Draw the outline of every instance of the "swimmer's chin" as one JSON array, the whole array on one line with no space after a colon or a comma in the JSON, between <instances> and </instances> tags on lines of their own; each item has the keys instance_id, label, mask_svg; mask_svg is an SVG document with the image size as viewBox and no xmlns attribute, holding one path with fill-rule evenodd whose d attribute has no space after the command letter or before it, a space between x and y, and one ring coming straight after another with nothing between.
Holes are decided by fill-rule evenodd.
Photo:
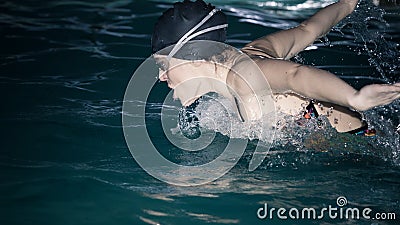
<instances>
[{"instance_id":1,"label":"swimmer's chin","mask_svg":"<svg viewBox=\"0 0 400 225\"><path fill-rule=\"evenodd\" d=\"M171 83L167 81L167 85L170 89L174 89L174 87Z\"/></svg>"}]
</instances>

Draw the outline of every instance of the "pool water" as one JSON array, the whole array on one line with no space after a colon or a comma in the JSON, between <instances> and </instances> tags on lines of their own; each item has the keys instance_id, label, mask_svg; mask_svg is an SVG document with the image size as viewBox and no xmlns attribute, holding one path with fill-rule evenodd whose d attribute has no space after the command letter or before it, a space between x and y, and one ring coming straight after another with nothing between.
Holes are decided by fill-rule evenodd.
<instances>
[{"instance_id":1,"label":"pool water","mask_svg":"<svg viewBox=\"0 0 400 225\"><path fill-rule=\"evenodd\" d=\"M27 1L3 1L0 5L0 86L2 101L0 123L2 142L0 153L0 224L267 224L400 224L400 141L398 127L400 123L400 101L368 111L364 114L369 124L379 130L376 137L358 137L338 134L328 129L305 131L293 129L285 141L279 139L262 164L253 172L248 171L248 164L258 141L250 141L243 156L235 167L222 177L208 184L192 187L182 187L166 184L147 174L132 157L125 141L121 121L124 92L135 69L151 54L150 41L153 25L163 11L171 6L171 1L42 1L31 0ZM394 8L383 10L363 1L355 14L293 60L328 70L338 75L357 88L367 84L399 81L400 9ZM254 39L271 32L294 26L320 8L334 1L318 1L211 1L227 14L229 22L228 43L238 48ZM269 207L281 208L338 207L336 200L341 196L346 197L348 207L370 208L375 212L395 212L398 220L332 219L326 217L320 220L272 219L259 219L256 212L267 203ZM147 128L163 151L171 157L193 162L196 158L174 150L174 146L167 142L160 133L160 100L152 97L147 104ZM165 83L157 82L153 89L155 95L164 96L170 91ZM205 154L217 154L228 138L216 133L215 151ZM306 145L305 137L314 141L314 145Z\"/></svg>"}]
</instances>

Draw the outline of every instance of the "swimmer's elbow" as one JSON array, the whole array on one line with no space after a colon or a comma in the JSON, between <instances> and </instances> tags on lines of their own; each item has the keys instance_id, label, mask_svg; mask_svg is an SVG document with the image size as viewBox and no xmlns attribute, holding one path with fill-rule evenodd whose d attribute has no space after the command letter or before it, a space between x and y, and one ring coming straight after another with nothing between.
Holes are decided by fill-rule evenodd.
<instances>
[{"instance_id":1,"label":"swimmer's elbow","mask_svg":"<svg viewBox=\"0 0 400 225\"><path fill-rule=\"evenodd\" d=\"M294 65L294 66L285 72L287 83L287 91L290 91L298 93L301 88L300 86L302 85L302 67L305 67L302 65Z\"/></svg>"},{"instance_id":2,"label":"swimmer's elbow","mask_svg":"<svg viewBox=\"0 0 400 225\"><path fill-rule=\"evenodd\" d=\"M297 28L296 26L295 32L290 42L285 43L285 51L280 54L282 58L287 59L289 59L293 57L301 51L311 44L322 34L318 29L317 25L313 22L306 22L308 21L301 23Z\"/></svg>"},{"instance_id":3,"label":"swimmer's elbow","mask_svg":"<svg viewBox=\"0 0 400 225\"><path fill-rule=\"evenodd\" d=\"M312 40L314 40L322 36L326 33L322 28L322 25L315 21L305 21L298 26L298 27L302 32L303 33L302 38L306 38Z\"/></svg>"}]
</instances>

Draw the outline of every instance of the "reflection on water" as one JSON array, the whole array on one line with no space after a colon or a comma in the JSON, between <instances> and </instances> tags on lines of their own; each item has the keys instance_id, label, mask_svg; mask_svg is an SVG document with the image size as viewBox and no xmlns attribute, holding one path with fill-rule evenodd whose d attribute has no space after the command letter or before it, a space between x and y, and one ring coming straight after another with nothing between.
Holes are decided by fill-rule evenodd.
<instances>
[{"instance_id":1,"label":"reflection on water","mask_svg":"<svg viewBox=\"0 0 400 225\"><path fill-rule=\"evenodd\" d=\"M215 182L194 188L183 188L167 185L150 177L133 160L123 138L121 123L121 110L124 91L132 73L142 61L150 55L150 39L154 22L164 9L170 7L170 1L122 1L4 1L0 3L0 88L3 97L1 123L2 145L0 156L1 177L0 189L2 194L0 198L1 224L25 224L27 219L36 224L98 223L111 224L205 224L254 224L266 222L257 220L255 211L265 202L277 207L319 207L333 203L340 194L346 196L353 205L365 205L381 211L399 211L400 139L396 129L400 122L399 101L387 106L368 111L365 115L368 123L380 132L375 138L359 138L338 134L327 128L315 133L295 128L272 149L261 166L254 172L247 171L249 161L257 143L253 141L247 147L245 155L234 169ZM295 58L296 61L332 71L356 87L375 82L399 81L399 11L395 9L383 11L365 1L353 16ZM294 0L290 1L227 1L211 1L224 10L229 17L228 43L238 47L267 33L294 26L317 10L333 1ZM159 132L158 121L162 106L156 97L146 105L148 109L149 129ZM166 143L165 147L170 157L190 159L187 155L181 155ZM158 82L155 88L161 97L169 90L164 84ZM320 144L310 147L302 141L307 138L320 140ZM371 221L339 221L338 224L371 224ZM304 220L296 224L310 224ZM135 102L140 106L146 102Z\"/></svg>"}]
</instances>

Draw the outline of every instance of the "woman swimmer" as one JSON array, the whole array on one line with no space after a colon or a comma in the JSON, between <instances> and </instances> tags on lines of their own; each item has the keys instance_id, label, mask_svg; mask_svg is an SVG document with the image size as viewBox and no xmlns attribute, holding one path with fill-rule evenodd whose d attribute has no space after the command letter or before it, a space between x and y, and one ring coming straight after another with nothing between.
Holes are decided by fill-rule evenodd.
<instances>
[{"instance_id":1,"label":"woman swimmer","mask_svg":"<svg viewBox=\"0 0 400 225\"><path fill-rule=\"evenodd\" d=\"M366 129L366 124L358 111L364 111L374 107L388 104L400 97L400 83L390 84L374 84L365 86L359 90L356 90L348 84L330 72L313 67L299 64L289 61L294 56L314 42L315 40L329 32L331 28L348 15L353 12L359 0L341 0L322 9L296 27L267 35L245 45L241 51L249 56L258 66L267 80L274 95L276 103L281 111L291 114L297 114L308 105L305 117L312 115L327 115L332 126L339 132L356 132ZM152 39L152 50L154 54L167 46L176 45L164 55L158 53L154 55L156 61L167 61L169 65L179 63L180 59L173 57L185 43L191 40L208 40L224 42L226 37L226 15L200 0L193 2L186 0L182 2L175 3L173 8L167 10L156 23ZM236 91L240 93L240 82L229 80L228 72L222 69L217 72L213 65L205 63L192 63L174 70L170 70L161 68L159 79L167 82L169 87L174 89L174 94L188 110L194 110L192 104L200 97L209 92L216 92L226 97L231 95L222 87L217 87L209 83L206 78L217 79L225 84L234 83L233 87L239 87ZM251 105L248 100L238 105L238 111L243 120L259 119L256 108ZM179 91L174 88L191 78L201 78L195 87L189 88ZM324 109L308 104L311 100L320 102L325 106ZM243 64L235 66L244 67L247 65ZM189 120L179 119L185 123Z\"/></svg>"}]
</instances>

